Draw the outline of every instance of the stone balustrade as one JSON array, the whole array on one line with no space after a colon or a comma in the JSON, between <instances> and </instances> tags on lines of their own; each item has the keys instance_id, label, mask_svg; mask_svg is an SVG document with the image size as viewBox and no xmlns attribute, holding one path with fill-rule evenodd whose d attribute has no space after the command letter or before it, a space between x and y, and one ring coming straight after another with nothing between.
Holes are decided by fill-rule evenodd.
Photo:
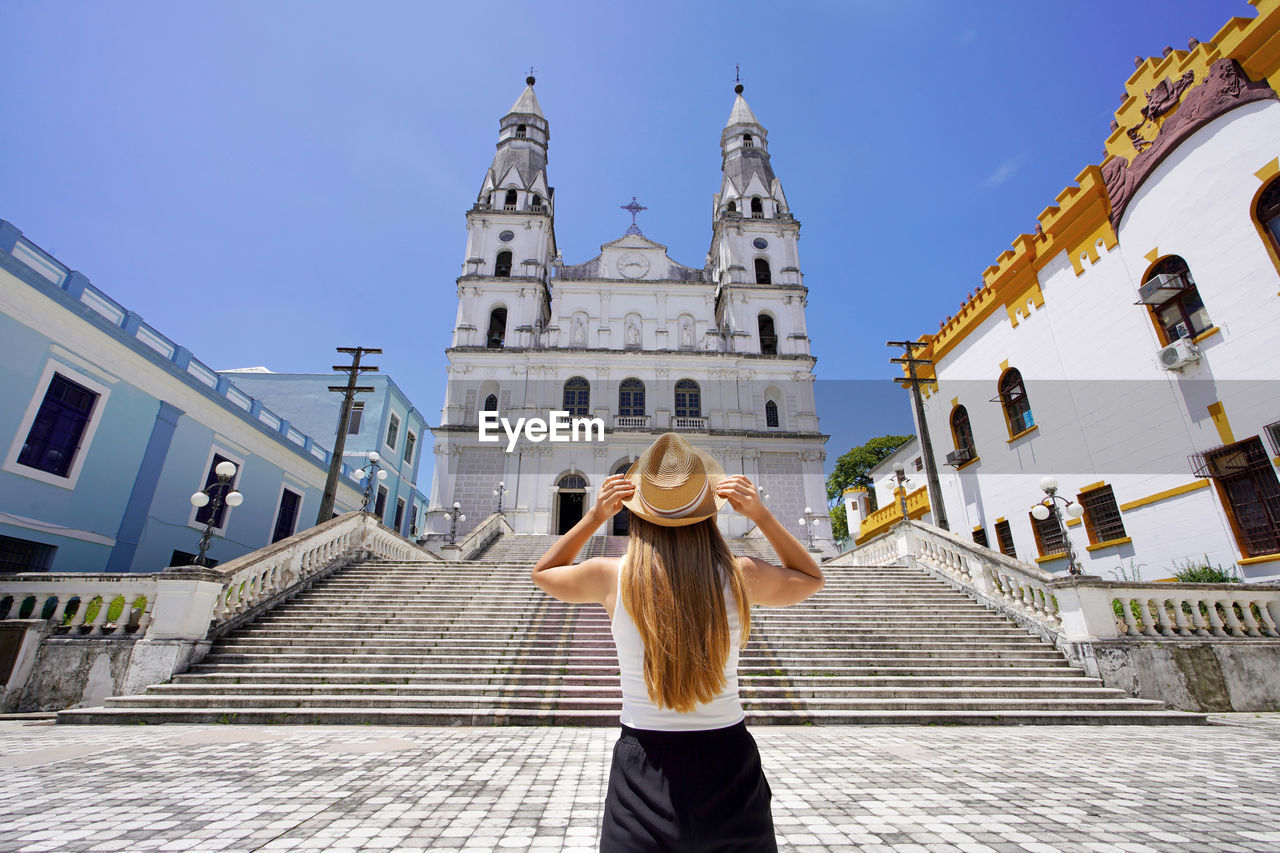
<instances>
[{"instance_id":1,"label":"stone balustrade","mask_svg":"<svg viewBox=\"0 0 1280 853\"><path fill-rule=\"evenodd\" d=\"M471 559L482 552L500 536L514 534L514 529L504 514L495 512L479 523L460 540L453 544L442 547L442 555L448 560Z\"/></svg>"},{"instance_id":2,"label":"stone balustrade","mask_svg":"<svg viewBox=\"0 0 1280 853\"><path fill-rule=\"evenodd\" d=\"M26 573L0 578L0 618L23 621L31 638L22 640L23 659L13 667L28 682L45 680L57 687L26 703L24 711L52 705L68 706L65 696L78 696L84 701L103 697L84 695L85 684L56 685L82 675L85 682L93 661L102 654L112 658L112 693L130 692L164 680L202 658L212 640L348 562L369 556L389 560L436 560L430 553L379 524L371 513L351 512L216 567L180 566L146 574ZM5 685L5 705L21 705L23 685L11 681ZM43 654L50 642L89 642L88 646L61 646L56 653ZM123 641L132 645L128 650L98 648L104 641ZM74 677L58 672L56 668L85 671ZM86 666L67 665L72 657ZM117 663L122 654L128 662Z\"/></svg>"},{"instance_id":3,"label":"stone balustrade","mask_svg":"<svg viewBox=\"0 0 1280 853\"><path fill-rule=\"evenodd\" d=\"M1120 687L1132 695L1160 699L1185 710L1271 710L1280 705L1280 585L1254 584L1138 583L1087 576L1056 575L1008 557L929 524L909 520L825 563L832 567L916 565L1018 623L1063 651L1071 662L1110 686Z\"/></svg>"}]
</instances>

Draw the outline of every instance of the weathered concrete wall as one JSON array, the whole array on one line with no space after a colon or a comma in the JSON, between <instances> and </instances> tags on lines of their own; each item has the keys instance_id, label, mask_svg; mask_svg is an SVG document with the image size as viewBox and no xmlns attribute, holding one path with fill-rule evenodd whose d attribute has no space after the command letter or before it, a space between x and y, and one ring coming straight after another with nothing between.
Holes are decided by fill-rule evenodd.
<instances>
[{"instance_id":1,"label":"weathered concrete wall","mask_svg":"<svg viewBox=\"0 0 1280 853\"><path fill-rule=\"evenodd\" d=\"M85 638L49 637L41 644L18 705L18 710L24 712L101 705L108 696L116 695L127 673L135 642L132 638Z\"/></svg>"},{"instance_id":2,"label":"weathered concrete wall","mask_svg":"<svg viewBox=\"0 0 1280 853\"><path fill-rule=\"evenodd\" d=\"M1064 650L1073 662L1090 670L1096 664L1096 674L1107 686L1119 688L1136 697L1160 700L1179 710L1211 712L1280 710L1280 640L1255 639L1235 640L1226 638L1145 640L1140 638L1121 639L1074 644Z\"/></svg>"}]
</instances>

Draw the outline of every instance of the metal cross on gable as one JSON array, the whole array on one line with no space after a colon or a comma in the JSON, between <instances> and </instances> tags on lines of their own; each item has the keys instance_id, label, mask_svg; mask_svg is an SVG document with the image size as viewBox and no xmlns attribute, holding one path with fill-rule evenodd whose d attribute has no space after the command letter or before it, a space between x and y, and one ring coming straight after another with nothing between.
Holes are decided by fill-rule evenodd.
<instances>
[{"instance_id":1,"label":"metal cross on gable","mask_svg":"<svg viewBox=\"0 0 1280 853\"><path fill-rule=\"evenodd\" d=\"M636 196L633 195L631 202L626 205L620 206L620 208L629 211L632 216L632 223L625 233L628 235L643 235L636 222L636 217L639 212L649 209L645 206L639 205L636 200Z\"/></svg>"}]
</instances>

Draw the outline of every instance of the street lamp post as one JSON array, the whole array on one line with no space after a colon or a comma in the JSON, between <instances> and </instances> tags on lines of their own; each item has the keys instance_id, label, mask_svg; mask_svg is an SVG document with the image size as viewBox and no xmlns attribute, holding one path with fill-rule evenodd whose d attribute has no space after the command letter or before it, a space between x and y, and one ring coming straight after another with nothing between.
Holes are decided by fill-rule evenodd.
<instances>
[{"instance_id":1,"label":"street lamp post","mask_svg":"<svg viewBox=\"0 0 1280 853\"><path fill-rule=\"evenodd\" d=\"M899 506L902 517L904 521L908 520L907 490L906 486L909 481L903 463L895 463L893 467L894 474L898 484L896 492L899 500Z\"/></svg>"},{"instance_id":2,"label":"street lamp post","mask_svg":"<svg viewBox=\"0 0 1280 853\"><path fill-rule=\"evenodd\" d=\"M1065 547L1068 560L1068 572L1073 575L1083 574L1083 569L1079 563L1067 529L1058 510L1058 504L1063 504L1067 514L1073 518L1080 518L1084 513L1084 508L1078 503L1073 502L1057 494L1058 488L1058 481L1053 476L1045 476L1038 484L1047 496L1031 509L1031 514L1038 520L1043 521L1048 519L1050 515L1054 516Z\"/></svg>"},{"instance_id":3,"label":"street lamp post","mask_svg":"<svg viewBox=\"0 0 1280 853\"><path fill-rule=\"evenodd\" d=\"M451 522L450 528L449 539L450 544L456 543L456 536L457 526L460 521L466 522L466 515L461 512L461 504L456 501L453 504L451 513L445 513L444 518Z\"/></svg>"},{"instance_id":4,"label":"street lamp post","mask_svg":"<svg viewBox=\"0 0 1280 853\"><path fill-rule=\"evenodd\" d=\"M497 498L497 507L496 511L500 516L503 512L503 498L508 493L505 489L505 482L501 481L497 485L492 494Z\"/></svg>"},{"instance_id":5,"label":"street lamp post","mask_svg":"<svg viewBox=\"0 0 1280 853\"><path fill-rule=\"evenodd\" d=\"M224 460L215 467L217 482L211 484L204 489L193 494L190 499L191 504L200 509L212 503L206 524L199 543L198 554L193 565L204 566L214 527L223 506L236 507L242 503L244 497L239 491L231 490L231 483L238 470L233 463Z\"/></svg>"},{"instance_id":6,"label":"street lamp post","mask_svg":"<svg viewBox=\"0 0 1280 853\"><path fill-rule=\"evenodd\" d=\"M380 455L375 451L370 451L367 456L369 463L355 471L354 476L357 481L365 483L361 510L367 512L372 498L375 484L380 483L387 478L387 472L379 467Z\"/></svg>"},{"instance_id":7,"label":"street lamp post","mask_svg":"<svg viewBox=\"0 0 1280 853\"><path fill-rule=\"evenodd\" d=\"M814 537L818 525L822 519L822 514L813 512L811 507L806 506L804 509L804 516L799 519L799 524L807 529L808 541L808 550L814 551Z\"/></svg>"}]
</instances>

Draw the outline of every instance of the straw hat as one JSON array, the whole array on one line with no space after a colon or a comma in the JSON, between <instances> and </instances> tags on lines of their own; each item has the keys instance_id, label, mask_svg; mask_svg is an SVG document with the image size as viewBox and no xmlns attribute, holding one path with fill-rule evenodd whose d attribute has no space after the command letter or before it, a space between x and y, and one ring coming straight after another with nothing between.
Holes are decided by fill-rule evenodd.
<instances>
[{"instance_id":1,"label":"straw hat","mask_svg":"<svg viewBox=\"0 0 1280 853\"><path fill-rule=\"evenodd\" d=\"M625 476L637 486L634 495L622 503L629 511L649 522L669 527L690 525L711 517L726 504L726 499L715 496L715 489L725 476L724 468L709 454L695 448L684 438L674 433L664 433L630 467Z\"/></svg>"}]
</instances>

